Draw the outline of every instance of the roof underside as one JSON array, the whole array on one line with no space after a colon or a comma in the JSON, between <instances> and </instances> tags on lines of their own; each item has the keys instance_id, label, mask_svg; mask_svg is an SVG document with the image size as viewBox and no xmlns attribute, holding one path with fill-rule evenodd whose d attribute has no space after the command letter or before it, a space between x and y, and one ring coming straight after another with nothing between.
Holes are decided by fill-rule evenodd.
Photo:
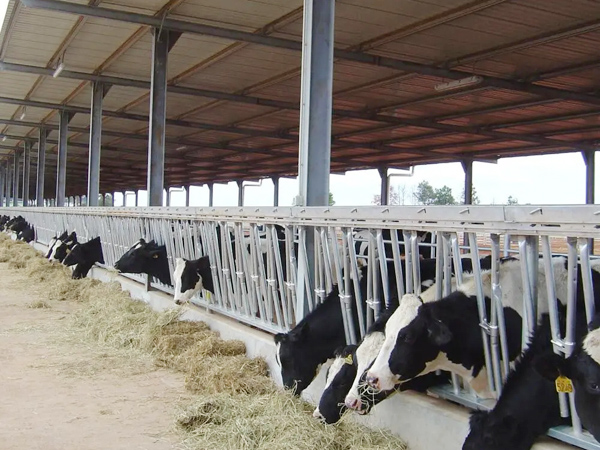
<instances>
[{"instance_id":1,"label":"roof underside","mask_svg":"<svg viewBox=\"0 0 600 450\"><path fill-rule=\"evenodd\" d=\"M364 168L406 168L410 165L595 149L600 137L600 54L600 2L588 0L378 0L336 0L335 47L409 63L410 71L395 69L375 58L365 63L337 57L334 68L334 106L331 171L335 173ZM297 168L301 52L186 32L179 39L169 54L168 85L208 91L207 97L174 89L168 93L165 186L171 186L279 176L296 176ZM62 55L68 71L150 81L152 28L124 22L30 8L11 0L1 35L0 59L4 63L54 69ZM54 192L58 115L54 105L66 105L75 113L70 123L67 175L67 195L82 194L86 188L90 115L80 108L90 108L91 88L89 81L12 71L7 64L0 73L0 132L8 137L0 146L0 156L7 157L28 138L38 138L37 122L48 124L47 192ZM302 0L80 0L76 3L181 20L300 41L302 32ZM149 100L147 87L111 86L104 100L103 148L101 170L101 192L146 188L146 182ZM483 76L484 82L458 90L438 91L434 87L457 78L456 71ZM17 122L24 108L9 99L44 102L43 107L27 106L25 119Z\"/></svg>"}]
</instances>

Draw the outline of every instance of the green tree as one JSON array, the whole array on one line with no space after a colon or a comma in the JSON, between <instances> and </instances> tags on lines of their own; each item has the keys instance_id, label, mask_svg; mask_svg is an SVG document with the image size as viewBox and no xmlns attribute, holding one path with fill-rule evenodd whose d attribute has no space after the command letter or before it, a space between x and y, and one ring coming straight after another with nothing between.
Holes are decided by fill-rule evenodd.
<instances>
[{"instance_id":1,"label":"green tree","mask_svg":"<svg viewBox=\"0 0 600 450\"><path fill-rule=\"evenodd\" d=\"M330 191L329 193L329 206L334 206L336 202L335 201L333 197L333 195Z\"/></svg>"},{"instance_id":2,"label":"green tree","mask_svg":"<svg viewBox=\"0 0 600 450\"><path fill-rule=\"evenodd\" d=\"M434 198L433 205L452 205L457 204L453 196L451 188L445 185L441 188L435 189L434 194Z\"/></svg>"},{"instance_id":3,"label":"green tree","mask_svg":"<svg viewBox=\"0 0 600 450\"><path fill-rule=\"evenodd\" d=\"M519 203L517 198L513 198L512 195L510 195L507 200L507 205L518 205Z\"/></svg>"},{"instance_id":4,"label":"green tree","mask_svg":"<svg viewBox=\"0 0 600 450\"><path fill-rule=\"evenodd\" d=\"M436 193L434 189L430 184L430 183L426 181L421 181L418 185L414 193L415 200L417 204L426 205L430 205L434 204L436 197Z\"/></svg>"}]
</instances>

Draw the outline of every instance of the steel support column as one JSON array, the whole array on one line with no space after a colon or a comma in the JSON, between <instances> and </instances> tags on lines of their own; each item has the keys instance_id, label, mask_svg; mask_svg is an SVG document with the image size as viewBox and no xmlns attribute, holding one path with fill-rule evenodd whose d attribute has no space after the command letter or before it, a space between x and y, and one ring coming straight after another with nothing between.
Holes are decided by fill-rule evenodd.
<instances>
[{"instance_id":1,"label":"steel support column","mask_svg":"<svg viewBox=\"0 0 600 450\"><path fill-rule=\"evenodd\" d=\"M280 181L280 177L278 176L274 176L273 175L272 180L274 187L274 193L273 206L277 207L278 205L279 207L279 195Z\"/></svg>"},{"instance_id":2,"label":"steel support column","mask_svg":"<svg viewBox=\"0 0 600 450\"><path fill-rule=\"evenodd\" d=\"M582 153L586 167L586 204L595 204L595 151L587 150ZM594 239L589 239L591 254L594 254Z\"/></svg>"},{"instance_id":3,"label":"steel support column","mask_svg":"<svg viewBox=\"0 0 600 450\"><path fill-rule=\"evenodd\" d=\"M586 167L586 204L595 204L595 151L586 151L582 153Z\"/></svg>"},{"instance_id":4,"label":"steel support column","mask_svg":"<svg viewBox=\"0 0 600 450\"><path fill-rule=\"evenodd\" d=\"M239 207L243 207L244 205L244 191L243 180L238 180L236 181L238 188L238 205Z\"/></svg>"},{"instance_id":5,"label":"steel support column","mask_svg":"<svg viewBox=\"0 0 600 450\"><path fill-rule=\"evenodd\" d=\"M44 193L45 171L46 144L47 134L47 130L42 127L39 128L38 145L37 175L36 192L36 206L40 207L44 207Z\"/></svg>"},{"instance_id":6,"label":"steel support column","mask_svg":"<svg viewBox=\"0 0 600 450\"><path fill-rule=\"evenodd\" d=\"M19 180L20 158L20 152L16 149L14 153L13 168L13 206L18 206L19 190Z\"/></svg>"},{"instance_id":7,"label":"steel support column","mask_svg":"<svg viewBox=\"0 0 600 450\"><path fill-rule=\"evenodd\" d=\"M88 206L98 206L98 202L100 178L101 147L102 135L102 111L103 99L107 91L107 86L99 82L93 82L92 87L90 123L89 148L88 177L88 185L87 190Z\"/></svg>"},{"instance_id":8,"label":"steel support column","mask_svg":"<svg viewBox=\"0 0 600 450\"><path fill-rule=\"evenodd\" d=\"M295 202L297 206L327 206L329 202L329 185L331 154L331 135L334 35L335 0L304 0L301 82L300 120L299 139L299 194ZM314 236L313 229L307 229L306 234L306 247L301 246L299 254L299 270L296 291L297 303L296 307L297 317L302 318L307 313L309 301L306 294L308 286L304 286L307 273L310 286L314 280L315 257Z\"/></svg>"},{"instance_id":9,"label":"steel support column","mask_svg":"<svg viewBox=\"0 0 600 450\"><path fill-rule=\"evenodd\" d=\"M5 182L7 174L6 173L6 169L4 164L3 163L0 167L0 207L4 207L5 206L4 202L5 192Z\"/></svg>"},{"instance_id":10,"label":"steel support column","mask_svg":"<svg viewBox=\"0 0 600 450\"><path fill-rule=\"evenodd\" d=\"M155 28L153 32L152 59L152 73L150 99L149 135L148 154L148 172L147 176L148 206L162 206L163 202L164 177L166 109L167 93L167 71L169 51L173 46L181 34Z\"/></svg>"},{"instance_id":11,"label":"steel support column","mask_svg":"<svg viewBox=\"0 0 600 450\"><path fill-rule=\"evenodd\" d=\"M388 171L387 167L378 169L381 179L380 205L389 205L389 182Z\"/></svg>"},{"instance_id":12,"label":"steel support column","mask_svg":"<svg viewBox=\"0 0 600 450\"><path fill-rule=\"evenodd\" d=\"M331 143L332 92L333 74L334 10L335 0L305 0L301 84L301 107L300 116L299 175L300 193L296 203L305 206L328 206Z\"/></svg>"},{"instance_id":13,"label":"steel support column","mask_svg":"<svg viewBox=\"0 0 600 450\"><path fill-rule=\"evenodd\" d=\"M191 185L188 185L184 187L185 189L185 206L188 207L190 206L190 193Z\"/></svg>"},{"instance_id":14,"label":"steel support column","mask_svg":"<svg viewBox=\"0 0 600 450\"><path fill-rule=\"evenodd\" d=\"M138 207L139 205L139 191L137 190L135 190L135 206Z\"/></svg>"},{"instance_id":15,"label":"steel support column","mask_svg":"<svg viewBox=\"0 0 600 450\"><path fill-rule=\"evenodd\" d=\"M30 174L31 162L30 157L32 144L31 141L25 141L24 146L23 171L23 206L29 206L30 180Z\"/></svg>"},{"instance_id":16,"label":"steel support column","mask_svg":"<svg viewBox=\"0 0 600 450\"><path fill-rule=\"evenodd\" d=\"M468 205L472 204L473 198L473 161L469 160L470 161L463 161L462 166L465 173L464 192L465 192L464 197L464 204L468 204Z\"/></svg>"},{"instance_id":17,"label":"steel support column","mask_svg":"<svg viewBox=\"0 0 600 450\"><path fill-rule=\"evenodd\" d=\"M71 117L69 113L65 111L61 111L59 114L59 128L58 151L57 171L56 194L56 206L61 207L65 205L66 181L67 150L68 128L68 124Z\"/></svg>"},{"instance_id":18,"label":"steel support column","mask_svg":"<svg viewBox=\"0 0 600 450\"><path fill-rule=\"evenodd\" d=\"M7 161L6 168L6 206L11 206L12 194L12 172L13 174L12 167L10 161Z\"/></svg>"},{"instance_id":19,"label":"steel support column","mask_svg":"<svg viewBox=\"0 0 600 450\"><path fill-rule=\"evenodd\" d=\"M209 207L212 207L214 204L214 183L210 183L208 184L209 190Z\"/></svg>"}]
</instances>

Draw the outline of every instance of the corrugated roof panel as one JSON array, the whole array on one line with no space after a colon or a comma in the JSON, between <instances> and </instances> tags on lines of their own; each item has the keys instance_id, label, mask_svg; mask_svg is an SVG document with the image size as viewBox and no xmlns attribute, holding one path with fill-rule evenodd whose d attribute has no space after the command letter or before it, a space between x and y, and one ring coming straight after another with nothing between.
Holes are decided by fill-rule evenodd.
<instances>
[{"instance_id":1,"label":"corrugated roof panel","mask_svg":"<svg viewBox=\"0 0 600 450\"><path fill-rule=\"evenodd\" d=\"M46 77L36 90L35 93L36 100L58 103L62 103L69 95L76 88L80 85L81 81L63 78L59 77L55 78L50 77Z\"/></svg>"},{"instance_id":2,"label":"corrugated roof panel","mask_svg":"<svg viewBox=\"0 0 600 450\"><path fill-rule=\"evenodd\" d=\"M201 20L206 23L210 23L221 26L232 26L243 27L249 29L258 29L271 22L287 14L293 10L302 6L302 0L231 0L224 2L217 0L188 0L174 10L174 14L188 18L196 18Z\"/></svg>"},{"instance_id":3,"label":"corrugated roof panel","mask_svg":"<svg viewBox=\"0 0 600 450\"><path fill-rule=\"evenodd\" d=\"M103 102L103 106L107 109L112 110L118 110L147 92L148 90L114 85L110 89Z\"/></svg>"},{"instance_id":4,"label":"corrugated roof panel","mask_svg":"<svg viewBox=\"0 0 600 450\"><path fill-rule=\"evenodd\" d=\"M77 16L67 15L61 13L25 8L21 8L10 37L11 42L5 54L5 59L10 61L42 65L46 65L77 20Z\"/></svg>"},{"instance_id":5,"label":"corrugated roof panel","mask_svg":"<svg viewBox=\"0 0 600 450\"><path fill-rule=\"evenodd\" d=\"M36 80L38 76L26 74L20 74L12 72L8 72L0 71L0 95L3 96L15 98L24 98L31 88Z\"/></svg>"},{"instance_id":6,"label":"corrugated roof panel","mask_svg":"<svg viewBox=\"0 0 600 450\"><path fill-rule=\"evenodd\" d=\"M85 23L77 35L77 37L70 45L65 55L65 63L69 69L89 72L93 71L103 63L110 56L138 29L137 25L94 18L87 18Z\"/></svg>"}]
</instances>

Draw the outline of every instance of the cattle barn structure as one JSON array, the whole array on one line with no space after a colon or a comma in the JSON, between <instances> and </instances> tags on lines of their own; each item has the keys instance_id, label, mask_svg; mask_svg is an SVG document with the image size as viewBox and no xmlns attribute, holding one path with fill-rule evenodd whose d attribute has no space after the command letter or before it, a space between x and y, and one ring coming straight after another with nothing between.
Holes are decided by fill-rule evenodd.
<instances>
[{"instance_id":1,"label":"cattle barn structure","mask_svg":"<svg viewBox=\"0 0 600 450\"><path fill-rule=\"evenodd\" d=\"M289 331L337 287L343 312L346 343L356 344L384 307L407 292L420 292L419 245L429 245L436 260L437 298L450 292L452 275L461 281L461 252L473 256L473 276L480 277L479 249L492 256L492 273L502 253L519 257L524 283L523 346L534 326L538 290L555 299L553 281L538 285L534 274L556 253L567 254L571 281L582 270L587 318L594 317L593 286L589 273L599 218L594 199L595 154L600 138L600 2L593 0L249 0L10 0L0 34L0 197L4 215L22 215L35 230L37 243L46 244L65 231L76 231L79 243L101 237L103 267L111 267L134 245L165 248L172 286L140 273L127 275L146 286L174 294L176 258L210 257L211 289L195 293L192 302L272 334ZM578 152L586 163L586 206L472 206L473 164L509 157ZM379 169L383 205L387 204L390 169L459 161L465 172L466 207L328 207L329 174L362 169ZM486 311L481 297L479 307L490 387L498 398L509 362L502 355L502 319ZM600 449L600 445L586 432L563 394L560 412L574 425L550 429L549 435L584 449ZM244 208L243 182L271 178L275 187L274 208ZM97 208L104 193L148 190L148 204L132 208ZM239 185L239 209L213 206L213 185L233 181ZM494 404L473 399L453 376L453 387L437 390L441 396L471 408L488 409ZM279 178L298 176L300 188L293 208L278 208ZM162 208L166 189L186 187L187 208ZM553 321L553 350L568 357L574 349L573 334L562 335ZM189 208L190 186L209 185L211 202L204 208ZM355 229L363 229L363 254L358 254ZM354 325L350 308L359 308L358 321ZM367 288L358 289L361 269Z\"/></svg>"}]
</instances>

